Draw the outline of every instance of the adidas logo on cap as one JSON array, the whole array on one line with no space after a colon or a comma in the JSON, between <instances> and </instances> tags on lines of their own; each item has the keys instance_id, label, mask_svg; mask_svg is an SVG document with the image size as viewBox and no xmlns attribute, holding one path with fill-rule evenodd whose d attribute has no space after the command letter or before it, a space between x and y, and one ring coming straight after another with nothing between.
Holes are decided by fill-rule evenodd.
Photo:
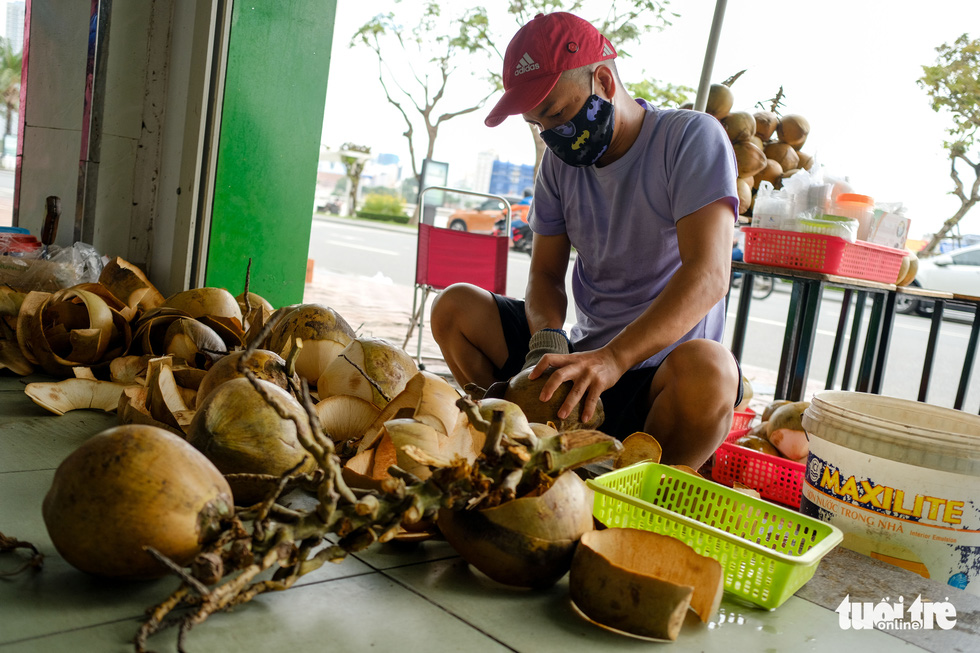
<instances>
[{"instance_id":1,"label":"adidas logo on cap","mask_svg":"<svg viewBox=\"0 0 980 653\"><path fill-rule=\"evenodd\" d=\"M540 67L539 63L534 62L526 51L516 66L515 77L527 72L539 69Z\"/></svg>"},{"instance_id":2,"label":"adidas logo on cap","mask_svg":"<svg viewBox=\"0 0 980 653\"><path fill-rule=\"evenodd\" d=\"M610 56L614 54L614 52L608 42L607 42L603 44L602 56Z\"/></svg>"}]
</instances>

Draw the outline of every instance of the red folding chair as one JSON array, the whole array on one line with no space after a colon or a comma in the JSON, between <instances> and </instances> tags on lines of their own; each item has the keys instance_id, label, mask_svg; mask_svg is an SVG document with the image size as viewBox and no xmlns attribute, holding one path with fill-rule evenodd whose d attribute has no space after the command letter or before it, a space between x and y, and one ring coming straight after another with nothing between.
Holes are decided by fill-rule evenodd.
<instances>
[{"instance_id":1,"label":"red folding chair","mask_svg":"<svg viewBox=\"0 0 980 653\"><path fill-rule=\"evenodd\" d=\"M430 294L441 291L453 283L469 283L498 294L505 294L507 265L510 236L511 208L509 202L501 196L444 187L426 187L419 196L418 215L423 216L423 197L426 192L439 190L461 194L499 199L505 206L505 228L500 236L473 233L438 227L420 220L418 231L416 271L413 298L412 316L403 346L406 350L414 329L418 328L416 361L420 369L424 369L421 356L425 305Z\"/></svg>"}]
</instances>

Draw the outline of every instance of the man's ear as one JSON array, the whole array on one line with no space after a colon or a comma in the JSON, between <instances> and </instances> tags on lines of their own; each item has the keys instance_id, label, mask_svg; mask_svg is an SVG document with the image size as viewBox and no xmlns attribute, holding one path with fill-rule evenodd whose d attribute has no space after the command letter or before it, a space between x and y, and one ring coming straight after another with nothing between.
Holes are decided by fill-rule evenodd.
<instances>
[{"instance_id":1,"label":"man's ear","mask_svg":"<svg viewBox=\"0 0 980 653\"><path fill-rule=\"evenodd\" d=\"M604 65L600 65L596 70L596 78L598 85L602 92L610 101L614 98L617 88L616 79L610 68Z\"/></svg>"}]
</instances>

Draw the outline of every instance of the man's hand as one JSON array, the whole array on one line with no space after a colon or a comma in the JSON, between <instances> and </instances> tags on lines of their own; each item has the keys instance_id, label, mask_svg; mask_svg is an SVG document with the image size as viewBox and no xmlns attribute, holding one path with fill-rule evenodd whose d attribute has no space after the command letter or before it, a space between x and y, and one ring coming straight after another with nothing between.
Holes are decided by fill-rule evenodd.
<instances>
[{"instance_id":1,"label":"man's hand","mask_svg":"<svg viewBox=\"0 0 980 653\"><path fill-rule=\"evenodd\" d=\"M568 380L574 385L557 413L560 418L565 420L577 404L582 403L581 422L588 422L592 419L602 392L614 385L628 368L623 366L607 346L593 351L569 354L546 354L539 359L529 375L529 379L533 380L539 377L550 367L554 369L543 388L539 398L543 402L548 401L560 385Z\"/></svg>"}]
</instances>

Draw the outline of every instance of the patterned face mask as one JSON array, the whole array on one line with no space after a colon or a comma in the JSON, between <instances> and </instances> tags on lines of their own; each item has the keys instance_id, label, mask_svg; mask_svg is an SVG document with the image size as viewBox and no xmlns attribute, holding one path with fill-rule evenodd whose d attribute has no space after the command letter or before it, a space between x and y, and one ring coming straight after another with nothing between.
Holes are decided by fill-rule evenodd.
<instances>
[{"instance_id":1,"label":"patterned face mask","mask_svg":"<svg viewBox=\"0 0 980 653\"><path fill-rule=\"evenodd\" d=\"M600 97L593 92L587 100L581 110L569 121L551 129L542 131L540 135L543 141L556 156L568 165L579 167L594 165L608 149L612 139L614 123L614 107L612 103Z\"/></svg>"}]
</instances>

